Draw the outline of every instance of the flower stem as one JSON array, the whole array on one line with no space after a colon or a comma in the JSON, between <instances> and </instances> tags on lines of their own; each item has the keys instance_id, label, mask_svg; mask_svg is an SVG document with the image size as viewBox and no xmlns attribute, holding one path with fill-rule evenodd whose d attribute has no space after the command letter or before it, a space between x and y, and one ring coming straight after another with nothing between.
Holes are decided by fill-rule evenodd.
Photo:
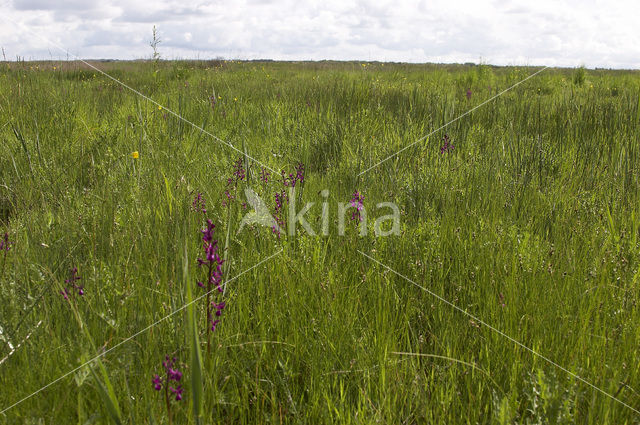
<instances>
[{"instance_id":1,"label":"flower stem","mask_svg":"<svg viewBox=\"0 0 640 425\"><path fill-rule=\"evenodd\" d=\"M165 391L165 400L167 412L168 422L171 425L172 423L172 418L170 405L169 392L169 374L167 370L167 373L164 387Z\"/></svg>"},{"instance_id":2,"label":"flower stem","mask_svg":"<svg viewBox=\"0 0 640 425\"><path fill-rule=\"evenodd\" d=\"M206 306L206 316L207 324L206 322L207 344L207 358L210 354L210 339L211 315L210 300L212 289L212 275L213 265L210 261L208 271L207 289Z\"/></svg>"}]
</instances>

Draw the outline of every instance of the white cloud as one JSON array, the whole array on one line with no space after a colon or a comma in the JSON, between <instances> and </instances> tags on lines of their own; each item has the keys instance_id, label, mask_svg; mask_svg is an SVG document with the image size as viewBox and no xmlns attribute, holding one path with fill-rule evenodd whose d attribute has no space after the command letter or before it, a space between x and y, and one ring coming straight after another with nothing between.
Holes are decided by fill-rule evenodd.
<instances>
[{"instance_id":1,"label":"white cloud","mask_svg":"<svg viewBox=\"0 0 640 425\"><path fill-rule=\"evenodd\" d=\"M635 4L629 0L612 3L596 0L558 2L549 0L514 1L386 0L373 1L314 0L240 0L233 3L219 0L210 2L161 0L151 1L107 0L95 3L78 0L55 2L44 0L15 0L0 13L8 21L0 27L0 44L11 57L19 56L34 59L65 58L67 54L35 37L31 30L84 58L109 58L130 59L150 56L151 28L155 23L162 39L159 49L164 58L217 57L292 59L384 60L422 62L462 62L483 60L490 63L571 66L583 64L592 67L640 68L640 33L635 22Z\"/></svg>"}]
</instances>

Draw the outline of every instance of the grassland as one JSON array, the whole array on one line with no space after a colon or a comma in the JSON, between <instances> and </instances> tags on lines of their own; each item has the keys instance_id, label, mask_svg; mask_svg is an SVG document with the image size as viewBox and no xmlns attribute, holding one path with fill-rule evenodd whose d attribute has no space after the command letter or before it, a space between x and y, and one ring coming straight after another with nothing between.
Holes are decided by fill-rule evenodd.
<instances>
[{"instance_id":1,"label":"grassland","mask_svg":"<svg viewBox=\"0 0 640 425\"><path fill-rule=\"evenodd\" d=\"M168 423L162 392L154 391L151 380L166 355L177 357L184 389L183 401L171 403L173 423L197 423L198 397L202 397L202 423L501 424L635 424L640 418L640 324L640 73L629 71L548 69L364 174L358 174L540 68L356 63L209 62L133 62L96 64L121 81L235 147L236 151L81 63L0 63L0 235L7 231L12 249L0 253L0 360L16 348L0 367L0 423L50 424L127 423ZM280 235L258 225L236 233L243 212L243 187L252 187L274 209L274 193L283 187L275 172L267 185L260 181L261 165L249 156L278 171L292 172L298 161L306 166L304 183L298 186L299 200L317 202L306 217L318 233L322 189L330 190L330 235ZM205 215L191 210L195 193L203 193L224 261L225 307L207 355L204 298L145 330L204 292L195 284L204 274L197 264ZM361 237L351 221L344 236L338 235L335 203L348 201L355 190L362 192L371 215L377 202L395 202L401 210L401 235ZM233 201L223 206L237 157L242 158L246 174ZM479 323L358 252L363 252L485 322ZM85 293L65 300L61 293L73 267L77 267ZM568 370L569 374L490 329L487 323ZM101 358L24 399L99 354ZM627 407L570 375L577 375L632 407ZM440 154L445 132L456 148Z\"/></svg>"}]
</instances>

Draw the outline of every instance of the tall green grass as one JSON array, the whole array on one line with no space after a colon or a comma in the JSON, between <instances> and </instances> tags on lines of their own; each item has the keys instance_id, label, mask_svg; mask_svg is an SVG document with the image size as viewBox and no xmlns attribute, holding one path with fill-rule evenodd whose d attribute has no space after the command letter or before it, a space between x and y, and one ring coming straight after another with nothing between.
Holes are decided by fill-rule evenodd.
<instances>
[{"instance_id":1,"label":"tall green grass","mask_svg":"<svg viewBox=\"0 0 640 425\"><path fill-rule=\"evenodd\" d=\"M199 296L195 283L202 217L189 210L195 191L202 191L226 254L225 278L232 278L282 248L284 252L229 283L225 293L227 305L207 359L202 342L204 304L199 302L103 356L95 374L85 368L0 415L0 423L111 423L115 414L124 423L166 423L163 402L150 383L166 353L179 358L185 374L185 398L173 409L174 423L534 423L633 424L640 420L634 412L593 390L363 257L358 248L630 405L640 410L639 323L640 73L631 71L549 69L358 178L362 171L535 71L531 68L360 63L222 62L99 63L107 72L273 168L290 170L300 160L307 170L302 198L317 204L306 217L316 231L320 231L321 190L330 189L331 215L330 236L277 237L270 229L256 227L237 234L242 198L231 208L222 208L223 193L236 153L86 67L69 63L0 63L0 232L8 231L14 243L0 282L2 337L16 345L34 328L33 334L0 367L0 411ZM335 203L347 202L355 189L363 191L370 218L376 217L376 202L395 201L402 211L400 237L359 237L355 224L339 237ZM57 291L73 266L78 266L87 294L76 303L83 327ZM258 182L259 164L247 161L250 185L272 205L276 184L264 187ZM456 147L451 154L439 154L440 140L446 131ZM0 359L10 349L0 338ZM219 97L212 111L209 96Z\"/></svg>"}]
</instances>

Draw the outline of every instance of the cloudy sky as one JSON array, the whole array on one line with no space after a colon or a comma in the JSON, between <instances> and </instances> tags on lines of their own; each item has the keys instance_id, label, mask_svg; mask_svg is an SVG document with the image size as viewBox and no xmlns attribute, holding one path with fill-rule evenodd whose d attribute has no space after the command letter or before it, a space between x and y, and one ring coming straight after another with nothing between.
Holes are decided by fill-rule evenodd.
<instances>
[{"instance_id":1,"label":"cloudy sky","mask_svg":"<svg viewBox=\"0 0 640 425\"><path fill-rule=\"evenodd\" d=\"M8 60L19 56L28 59L64 59L67 55L60 47L81 58L111 58L124 59L147 58L152 54L149 44L153 25L157 27L162 41L158 48L163 58L215 58L307 60L337 59L425 62L480 62L503 65L532 65L640 68L640 28L637 22L637 0L607 1L566 1L530 0L526 1L442 0L429 1L407 0L327 0L323 1L295 0L229 0L225 1L113 0L0 0L0 44Z\"/></svg>"}]
</instances>

